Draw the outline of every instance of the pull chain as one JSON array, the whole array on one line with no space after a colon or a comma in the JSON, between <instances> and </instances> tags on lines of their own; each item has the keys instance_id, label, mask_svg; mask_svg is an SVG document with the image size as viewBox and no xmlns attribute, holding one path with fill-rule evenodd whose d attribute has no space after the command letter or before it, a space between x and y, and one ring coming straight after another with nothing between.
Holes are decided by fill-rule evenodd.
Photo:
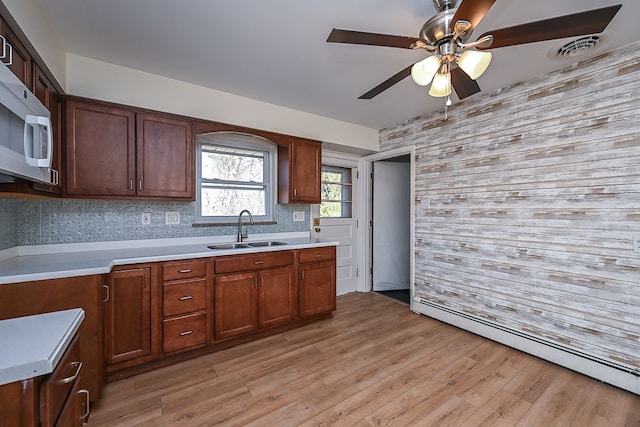
<instances>
[{"instance_id":1,"label":"pull chain","mask_svg":"<svg viewBox=\"0 0 640 427\"><path fill-rule=\"evenodd\" d=\"M448 107L452 105L452 100L451 102L450 96L447 96L447 99L445 105L445 120L448 120Z\"/></svg>"}]
</instances>

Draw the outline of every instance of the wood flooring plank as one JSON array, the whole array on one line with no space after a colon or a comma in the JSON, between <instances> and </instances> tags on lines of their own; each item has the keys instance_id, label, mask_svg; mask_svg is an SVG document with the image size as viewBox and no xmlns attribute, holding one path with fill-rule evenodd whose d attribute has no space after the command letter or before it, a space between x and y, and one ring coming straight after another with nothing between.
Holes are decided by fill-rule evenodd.
<instances>
[{"instance_id":1,"label":"wood flooring plank","mask_svg":"<svg viewBox=\"0 0 640 427\"><path fill-rule=\"evenodd\" d=\"M500 390L488 401L478 408L476 412L472 413L466 421L459 426L461 427L510 427L517 426L522 417L529 411L532 405L531 403L505 390Z\"/></svg>"}]
</instances>

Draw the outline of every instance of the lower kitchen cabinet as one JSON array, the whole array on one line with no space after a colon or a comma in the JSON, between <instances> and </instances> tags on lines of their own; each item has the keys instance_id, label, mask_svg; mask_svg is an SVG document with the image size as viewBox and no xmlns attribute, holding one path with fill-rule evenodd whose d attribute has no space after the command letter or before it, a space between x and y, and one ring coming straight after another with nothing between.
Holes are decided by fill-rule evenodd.
<instances>
[{"instance_id":1,"label":"lower kitchen cabinet","mask_svg":"<svg viewBox=\"0 0 640 427\"><path fill-rule=\"evenodd\" d=\"M336 309L336 270L335 247L322 247L300 250L298 254L299 270L298 282L299 284L299 313L300 317L309 317L325 313L329 313Z\"/></svg>"},{"instance_id":2,"label":"lower kitchen cabinet","mask_svg":"<svg viewBox=\"0 0 640 427\"><path fill-rule=\"evenodd\" d=\"M257 311L258 306L257 295L257 274L250 272L216 276L214 280L214 340L222 340L254 331L258 328Z\"/></svg>"},{"instance_id":3,"label":"lower kitchen cabinet","mask_svg":"<svg viewBox=\"0 0 640 427\"><path fill-rule=\"evenodd\" d=\"M293 268L289 267L265 270L258 273L258 328L266 328L289 322L295 320L296 316L296 291Z\"/></svg>"},{"instance_id":4,"label":"lower kitchen cabinet","mask_svg":"<svg viewBox=\"0 0 640 427\"><path fill-rule=\"evenodd\" d=\"M214 262L216 275L214 282L214 340L221 340L296 320L296 290L294 276L294 251L277 251L216 258Z\"/></svg>"},{"instance_id":5,"label":"lower kitchen cabinet","mask_svg":"<svg viewBox=\"0 0 640 427\"><path fill-rule=\"evenodd\" d=\"M0 427L69 427L80 426L86 421L89 414L89 391L85 389L80 389L81 373L83 367L77 333L55 368L50 374L18 381L0 386Z\"/></svg>"},{"instance_id":6,"label":"lower kitchen cabinet","mask_svg":"<svg viewBox=\"0 0 640 427\"><path fill-rule=\"evenodd\" d=\"M127 361L126 365L131 365L150 360L157 356L157 333L156 328L152 328L153 312L152 308L153 280L154 274L150 265L141 265L134 268L124 268L115 270L109 274L106 285L105 312L106 360L108 366L107 370L111 370L113 366Z\"/></svg>"},{"instance_id":7,"label":"lower kitchen cabinet","mask_svg":"<svg viewBox=\"0 0 640 427\"><path fill-rule=\"evenodd\" d=\"M210 293L211 286L209 284L212 279L212 262L208 258L182 261L168 262L162 264L162 350L163 354L173 353L187 350L206 345L211 332L208 328L211 306L208 302L211 298Z\"/></svg>"},{"instance_id":8,"label":"lower kitchen cabinet","mask_svg":"<svg viewBox=\"0 0 640 427\"><path fill-rule=\"evenodd\" d=\"M0 285L0 320L77 308L82 308L85 313L85 317L77 333L81 361L83 364L82 373L79 384L80 388L88 390L91 400L95 401L100 398L105 380L104 363L104 337L102 293L103 275L93 275ZM5 401L0 394L0 403Z\"/></svg>"},{"instance_id":9,"label":"lower kitchen cabinet","mask_svg":"<svg viewBox=\"0 0 640 427\"><path fill-rule=\"evenodd\" d=\"M216 276L214 290L215 340L221 340L293 321L296 317L296 291L292 266L247 273L241 273Z\"/></svg>"}]
</instances>

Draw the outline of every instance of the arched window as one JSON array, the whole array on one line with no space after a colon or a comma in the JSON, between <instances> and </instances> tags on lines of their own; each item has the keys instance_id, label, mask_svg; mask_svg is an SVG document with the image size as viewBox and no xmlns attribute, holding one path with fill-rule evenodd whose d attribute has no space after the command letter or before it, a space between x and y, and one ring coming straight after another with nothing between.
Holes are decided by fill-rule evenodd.
<instances>
[{"instance_id":1,"label":"arched window","mask_svg":"<svg viewBox=\"0 0 640 427\"><path fill-rule=\"evenodd\" d=\"M239 213L246 208L252 213L255 222L272 222L277 188L276 183L277 147L275 143L254 135L224 132L197 135L197 216L196 221L200 223L236 223Z\"/></svg>"}]
</instances>

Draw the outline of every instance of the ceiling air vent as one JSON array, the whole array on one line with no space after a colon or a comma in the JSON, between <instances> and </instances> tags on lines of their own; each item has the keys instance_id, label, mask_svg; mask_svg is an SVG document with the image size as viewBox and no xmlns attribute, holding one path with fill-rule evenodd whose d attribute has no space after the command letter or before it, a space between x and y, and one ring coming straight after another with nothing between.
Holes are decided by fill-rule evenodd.
<instances>
[{"instance_id":1,"label":"ceiling air vent","mask_svg":"<svg viewBox=\"0 0 640 427\"><path fill-rule=\"evenodd\" d=\"M556 55L560 57L575 57L583 54L597 46L601 41L601 36L593 35L591 36L583 37L570 42L561 47L557 52Z\"/></svg>"}]
</instances>

